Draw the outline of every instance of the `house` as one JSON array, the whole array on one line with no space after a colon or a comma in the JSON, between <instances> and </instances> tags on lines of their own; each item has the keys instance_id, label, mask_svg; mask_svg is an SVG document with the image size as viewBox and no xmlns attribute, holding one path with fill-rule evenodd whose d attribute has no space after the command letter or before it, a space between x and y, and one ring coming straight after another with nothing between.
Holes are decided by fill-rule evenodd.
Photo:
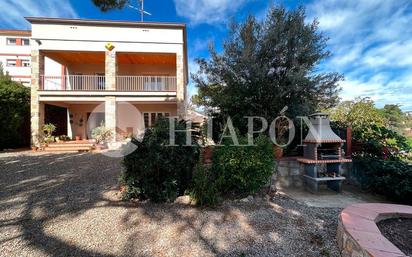
<instances>
[{"instance_id":1,"label":"house","mask_svg":"<svg viewBox=\"0 0 412 257\"><path fill-rule=\"evenodd\" d=\"M73 138L89 139L93 129L104 121L106 127L114 132L128 132L136 133L134 126L127 125L120 128L119 122L131 123L146 127L153 125L159 116L185 116L185 106L186 88L188 80L186 30L185 24L76 19L64 19L33 17L26 17L32 26L31 47L31 126L33 143L38 144L38 138L43 124L51 122L58 127L57 135L63 134Z\"/></svg>"},{"instance_id":2,"label":"house","mask_svg":"<svg viewBox=\"0 0 412 257\"><path fill-rule=\"evenodd\" d=\"M31 64L30 52L31 54L30 41L31 31L25 30L0 30L0 63L2 64L4 72L9 74L14 81L21 82L23 85L28 86L30 85L31 73L30 62Z\"/></svg>"}]
</instances>

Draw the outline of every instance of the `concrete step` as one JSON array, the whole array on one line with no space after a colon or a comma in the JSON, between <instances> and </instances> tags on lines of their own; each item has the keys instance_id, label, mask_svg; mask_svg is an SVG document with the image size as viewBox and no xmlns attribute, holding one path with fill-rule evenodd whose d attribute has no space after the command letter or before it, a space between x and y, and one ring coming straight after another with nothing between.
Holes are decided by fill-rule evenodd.
<instances>
[{"instance_id":1,"label":"concrete step","mask_svg":"<svg viewBox=\"0 0 412 257\"><path fill-rule=\"evenodd\" d=\"M83 146L79 147L45 147L44 151L49 152L55 152L59 151L70 152L87 151L89 151L93 150L93 147L90 147Z\"/></svg>"},{"instance_id":2,"label":"concrete step","mask_svg":"<svg viewBox=\"0 0 412 257\"><path fill-rule=\"evenodd\" d=\"M52 143L54 144L49 144L48 147L53 148L70 147L92 147L95 145L92 143Z\"/></svg>"}]
</instances>

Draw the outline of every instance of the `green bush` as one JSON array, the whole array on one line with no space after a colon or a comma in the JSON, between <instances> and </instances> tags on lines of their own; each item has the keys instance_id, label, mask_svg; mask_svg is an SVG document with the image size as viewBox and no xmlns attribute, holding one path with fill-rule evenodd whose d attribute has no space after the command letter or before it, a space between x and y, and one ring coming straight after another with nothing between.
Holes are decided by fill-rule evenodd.
<instances>
[{"instance_id":1,"label":"green bush","mask_svg":"<svg viewBox=\"0 0 412 257\"><path fill-rule=\"evenodd\" d=\"M213 162L212 169L216 173L220 190L222 193L239 196L243 196L254 193L262 187L267 182L273 171L274 163L273 150L273 146L269 138L261 136L256 139L255 146L238 146L226 145L215 147L212 158ZM240 144L247 144L247 139L242 137L239 141Z\"/></svg>"},{"instance_id":2,"label":"green bush","mask_svg":"<svg viewBox=\"0 0 412 257\"><path fill-rule=\"evenodd\" d=\"M403 136L392 130L380 126L374 125L370 125L372 126L367 126L354 130L354 140L362 142L362 148L358 151L354 153L355 155L380 159L390 160L394 160L398 159L403 158L402 151L411 151L411 147L408 143L407 138Z\"/></svg>"},{"instance_id":3,"label":"green bush","mask_svg":"<svg viewBox=\"0 0 412 257\"><path fill-rule=\"evenodd\" d=\"M373 158L355 158L355 164L362 170L363 174L361 182L363 187L372 190L372 191L383 195L390 199L407 204L412 204L412 165L400 160L380 160Z\"/></svg>"},{"instance_id":4,"label":"green bush","mask_svg":"<svg viewBox=\"0 0 412 257\"><path fill-rule=\"evenodd\" d=\"M111 139L113 136L113 134L111 130L105 127L105 126L104 122L101 122L100 126L97 127L93 129L92 130L91 135L92 133L92 138L95 139L97 144L104 143Z\"/></svg>"},{"instance_id":5,"label":"green bush","mask_svg":"<svg viewBox=\"0 0 412 257\"><path fill-rule=\"evenodd\" d=\"M220 195L216 177L211 168L207 166L199 164L197 165L193 175L193 182L192 187L190 191L190 197L197 205L202 206L215 206L219 201Z\"/></svg>"},{"instance_id":6,"label":"green bush","mask_svg":"<svg viewBox=\"0 0 412 257\"><path fill-rule=\"evenodd\" d=\"M0 129L1 133L0 140L0 150L6 148L11 148L25 146L29 146L30 134L29 122L30 120L30 89L18 83L11 80L9 76L3 74L2 66L0 64Z\"/></svg>"},{"instance_id":7,"label":"green bush","mask_svg":"<svg viewBox=\"0 0 412 257\"><path fill-rule=\"evenodd\" d=\"M273 147L271 142L268 137L261 136L256 139L255 146L237 146L229 145L215 146L213 150L212 164L209 166L200 166L196 169L190 193L192 199L199 205L215 205L222 197L243 197L256 192L267 183L273 171L274 165ZM239 138L239 144L247 144L247 138Z\"/></svg>"},{"instance_id":8,"label":"green bush","mask_svg":"<svg viewBox=\"0 0 412 257\"><path fill-rule=\"evenodd\" d=\"M137 149L132 153L124 157L123 162L124 169L119 181L125 186L124 198L128 199L132 198L149 199L155 202L170 202L174 201L176 197L183 194L191 182L193 169L199 158L199 147L196 142L195 138L193 138L193 146L184 146L186 142L186 135L183 133L176 133L175 140L177 146L169 146L169 121L166 119L161 119L156 123L155 127L147 130L141 142L132 138L132 142L137 145ZM182 130L186 129L186 122L182 121L176 122L175 125L176 130Z\"/></svg>"}]
</instances>

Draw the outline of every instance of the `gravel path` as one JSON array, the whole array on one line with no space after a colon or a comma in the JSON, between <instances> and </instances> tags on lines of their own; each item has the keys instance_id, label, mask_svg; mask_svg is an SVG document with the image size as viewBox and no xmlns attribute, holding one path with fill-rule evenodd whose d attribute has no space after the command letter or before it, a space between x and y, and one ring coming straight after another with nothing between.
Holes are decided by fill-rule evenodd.
<instances>
[{"instance_id":1,"label":"gravel path","mask_svg":"<svg viewBox=\"0 0 412 257\"><path fill-rule=\"evenodd\" d=\"M257 198L250 202L226 202L216 209L198 209L187 204L184 196L175 204L130 203L121 201L118 192L118 178L120 171L120 160L111 158L98 154L40 154L27 152L23 154L0 154L0 256L140 256L144 257L157 256L339 256L335 237L339 209L308 207L284 196L278 195L271 201Z\"/></svg>"}]
</instances>

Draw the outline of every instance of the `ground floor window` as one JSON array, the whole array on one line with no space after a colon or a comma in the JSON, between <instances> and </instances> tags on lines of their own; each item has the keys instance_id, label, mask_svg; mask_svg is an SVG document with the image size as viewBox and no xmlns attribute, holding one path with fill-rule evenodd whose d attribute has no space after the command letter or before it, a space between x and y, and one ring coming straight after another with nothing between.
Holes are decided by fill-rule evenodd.
<instances>
[{"instance_id":1,"label":"ground floor window","mask_svg":"<svg viewBox=\"0 0 412 257\"><path fill-rule=\"evenodd\" d=\"M146 128L151 127L155 124L158 118L165 117L169 117L170 115L170 113L166 112L145 112L143 113L144 119L144 123Z\"/></svg>"}]
</instances>

